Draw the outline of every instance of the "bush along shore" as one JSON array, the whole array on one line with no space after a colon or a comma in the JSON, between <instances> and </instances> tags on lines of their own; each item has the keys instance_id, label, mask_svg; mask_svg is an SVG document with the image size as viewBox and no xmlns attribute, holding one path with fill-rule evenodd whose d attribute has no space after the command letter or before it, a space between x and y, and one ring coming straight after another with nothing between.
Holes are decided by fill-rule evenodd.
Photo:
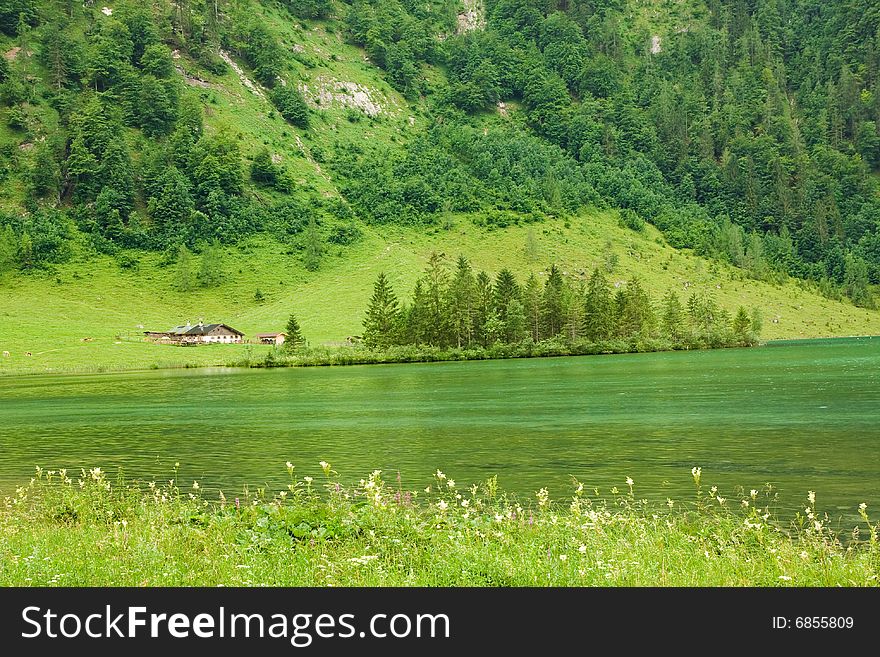
<instances>
[{"instance_id":1,"label":"bush along shore","mask_svg":"<svg viewBox=\"0 0 880 657\"><path fill-rule=\"evenodd\" d=\"M347 347L302 347L295 349L276 348L259 357L250 355L228 362L226 366L259 368L328 366L481 360L489 360L633 353L756 346L758 341L739 342L693 343L674 343L662 338L646 338L634 340L617 340L595 343L587 341L569 342L562 340L548 340L537 343L526 340L518 344L506 344L498 343L490 347L454 348L444 348L426 345L413 345L395 346L382 349L371 349L362 345Z\"/></svg>"},{"instance_id":2,"label":"bush along shore","mask_svg":"<svg viewBox=\"0 0 880 657\"><path fill-rule=\"evenodd\" d=\"M660 504L640 499L637 484L628 477L604 499L574 479L569 497L553 501L545 488L527 500L501 492L495 479L466 488L438 470L430 487L414 492L376 470L353 487L343 485L329 463L321 462L323 476L299 477L293 464L286 464L291 483L284 490L259 489L236 496L202 490L198 482L177 482L176 474L165 482L111 482L100 467L78 474L37 469L36 477L5 499L0 516L0 585L130 585L445 586L719 585L728 586L840 586L877 585L880 572L879 524L871 519L864 503L857 508L862 520L843 535L830 529L831 520L817 509L815 492L808 493L801 511L785 523L773 513L775 494L770 486L729 496L703 483L700 468L693 468L694 498Z\"/></svg>"}]
</instances>

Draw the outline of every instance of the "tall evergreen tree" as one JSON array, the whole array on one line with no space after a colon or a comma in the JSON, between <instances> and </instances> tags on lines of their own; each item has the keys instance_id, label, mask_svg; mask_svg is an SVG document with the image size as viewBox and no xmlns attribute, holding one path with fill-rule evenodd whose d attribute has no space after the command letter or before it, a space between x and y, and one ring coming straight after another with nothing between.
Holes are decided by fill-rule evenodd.
<instances>
[{"instance_id":1,"label":"tall evergreen tree","mask_svg":"<svg viewBox=\"0 0 880 657\"><path fill-rule=\"evenodd\" d=\"M204 247L202 251L200 267L198 277L200 285L204 287L216 287L222 283L224 276L224 255L223 250L219 242L215 240Z\"/></svg>"},{"instance_id":2,"label":"tall evergreen tree","mask_svg":"<svg viewBox=\"0 0 880 657\"><path fill-rule=\"evenodd\" d=\"M623 304L618 319L620 333L625 337L648 336L653 332L655 325L655 318L650 299L638 278L633 278L627 284L623 296Z\"/></svg>"},{"instance_id":3,"label":"tall evergreen tree","mask_svg":"<svg viewBox=\"0 0 880 657\"><path fill-rule=\"evenodd\" d=\"M499 318L502 323L506 323L507 319L506 315L508 306L512 300L519 300L521 295L521 290L512 271L506 268L504 268L497 274L493 290L493 301L494 309Z\"/></svg>"},{"instance_id":4,"label":"tall evergreen tree","mask_svg":"<svg viewBox=\"0 0 880 657\"><path fill-rule=\"evenodd\" d=\"M551 268L544 286L542 298L542 327L545 337L552 338L561 332L564 322L564 289L565 283L559 268L554 264Z\"/></svg>"},{"instance_id":5,"label":"tall evergreen tree","mask_svg":"<svg viewBox=\"0 0 880 657\"><path fill-rule=\"evenodd\" d=\"M466 257L460 255L456 264L456 270L450 288L450 310L453 340L458 347L470 347L475 340L474 327L474 321L477 310L477 293L476 280L469 262Z\"/></svg>"},{"instance_id":6,"label":"tall evergreen tree","mask_svg":"<svg viewBox=\"0 0 880 657\"><path fill-rule=\"evenodd\" d=\"M397 298L383 271L378 277L374 285L374 289L368 309L363 323L364 327L363 340L367 347L377 349L384 349L396 343L400 310Z\"/></svg>"},{"instance_id":7,"label":"tall evergreen tree","mask_svg":"<svg viewBox=\"0 0 880 657\"><path fill-rule=\"evenodd\" d=\"M529 335L534 342L538 342L541 338L541 318L542 294L540 284L534 273L530 273L523 290L523 302L526 319L526 327Z\"/></svg>"},{"instance_id":8,"label":"tall evergreen tree","mask_svg":"<svg viewBox=\"0 0 880 657\"><path fill-rule=\"evenodd\" d=\"M284 348L290 351L294 351L304 347L306 342L295 314L292 313L289 317L285 330L285 334Z\"/></svg>"},{"instance_id":9,"label":"tall evergreen tree","mask_svg":"<svg viewBox=\"0 0 880 657\"><path fill-rule=\"evenodd\" d=\"M602 272L597 267L590 278L586 294L585 305L584 334L586 338L594 342L599 342L610 339L614 333L614 325L615 321L614 304L610 286Z\"/></svg>"},{"instance_id":10,"label":"tall evergreen tree","mask_svg":"<svg viewBox=\"0 0 880 657\"><path fill-rule=\"evenodd\" d=\"M662 307L662 328L664 335L670 339L673 343L679 343L685 338L685 312L677 294L671 290L664 296Z\"/></svg>"}]
</instances>

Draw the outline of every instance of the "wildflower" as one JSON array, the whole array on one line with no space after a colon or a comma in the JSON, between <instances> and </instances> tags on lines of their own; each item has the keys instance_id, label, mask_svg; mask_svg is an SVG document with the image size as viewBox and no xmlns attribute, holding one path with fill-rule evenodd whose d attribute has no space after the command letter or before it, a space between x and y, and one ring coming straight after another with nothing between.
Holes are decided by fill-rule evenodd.
<instances>
[{"instance_id":1,"label":"wildflower","mask_svg":"<svg viewBox=\"0 0 880 657\"><path fill-rule=\"evenodd\" d=\"M863 502L858 507L860 512L865 512L867 507L867 504Z\"/></svg>"},{"instance_id":2,"label":"wildflower","mask_svg":"<svg viewBox=\"0 0 880 657\"><path fill-rule=\"evenodd\" d=\"M560 561L561 561L565 562L567 559L568 558L567 555L563 554L559 556Z\"/></svg>"},{"instance_id":3,"label":"wildflower","mask_svg":"<svg viewBox=\"0 0 880 657\"><path fill-rule=\"evenodd\" d=\"M715 496L718 490L717 486L715 486L713 485L710 489L710 491L711 495Z\"/></svg>"},{"instance_id":4,"label":"wildflower","mask_svg":"<svg viewBox=\"0 0 880 657\"><path fill-rule=\"evenodd\" d=\"M723 505L726 499L720 496L717 496L716 498L719 504L719 505Z\"/></svg>"},{"instance_id":5,"label":"wildflower","mask_svg":"<svg viewBox=\"0 0 880 657\"><path fill-rule=\"evenodd\" d=\"M125 528L127 527L127 523L128 524L126 519L122 519L121 522L122 527Z\"/></svg>"},{"instance_id":6,"label":"wildflower","mask_svg":"<svg viewBox=\"0 0 880 657\"><path fill-rule=\"evenodd\" d=\"M453 489L455 488L455 481L451 479L449 479L447 483L448 488Z\"/></svg>"},{"instance_id":7,"label":"wildflower","mask_svg":"<svg viewBox=\"0 0 880 657\"><path fill-rule=\"evenodd\" d=\"M626 483L629 487L632 487L634 484L634 482L632 478L627 476L625 484Z\"/></svg>"},{"instance_id":8,"label":"wildflower","mask_svg":"<svg viewBox=\"0 0 880 657\"><path fill-rule=\"evenodd\" d=\"M808 499L811 505L815 505L815 491L808 491Z\"/></svg>"},{"instance_id":9,"label":"wildflower","mask_svg":"<svg viewBox=\"0 0 880 657\"><path fill-rule=\"evenodd\" d=\"M587 552L587 548L586 545L582 544L581 544L578 549L579 553L584 554Z\"/></svg>"},{"instance_id":10,"label":"wildflower","mask_svg":"<svg viewBox=\"0 0 880 657\"><path fill-rule=\"evenodd\" d=\"M749 505L749 501L744 499L741 504L742 504L742 507L747 508Z\"/></svg>"},{"instance_id":11,"label":"wildflower","mask_svg":"<svg viewBox=\"0 0 880 657\"><path fill-rule=\"evenodd\" d=\"M757 496L758 492L756 489L751 489L750 492L750 496L752 500L755 500Z\"/></svg>"},{"instance_id":12,"label":"wildflower","mask_svg":"<svg viewBox=\"0 0 880 657\"><path fill-rule=\"evenodd\" d=\"M674 505L674 501L672 499L668 498L667 499L666 506L667 504L668 508L672 509Z\"/></svg>"},{"instance_id":13,"label":"wildflower","mask_svg":"<svg viewBox=\"0 0 880 657\"><path fill-rule=\"evenodd\" d=\"M701 468L699 467L693 467L691 472L693 478L696 485L699 485L701 476Z\"/></svg>"},{"instance_id":14,"label":"wildflower","mask_svg":"<svg viewBox=\"0 0 880 657\"><path fill-rule=\"evenodd\" d=\"M540 507L545 507L549 505L549 491L545 488L541 488L536 494Z\"/></svg>"},{"instance_id":15,"label":"wildflower","mask_svg":"<svg viewBox=\"0 0 880 657\"><path fill-rule=\"evenodd\" d=\"M461 502L461 506L465 508L469 507L470 502L466 499Z\"/></svg>"},{"instance_id":16,"label":"wildflower","mask_svg":"<svg viewBox=\"0 0 880 657\"><path fill-rule=\"evenodd\" d=\"M286 461L286 467L289 474L292 475L295 467L290 461Z\"/></svg>"},{"instance_id":17,"label":"wildflower","mask_svg":"<svg viewBox=\"0 0 880 657\"><path fill-rule=\"evenodd\" d=\"M780 575L778 579L784 581L791 581L792 578L790 576L784 575Z\"/></svg>"},{"instance_id":18,"label":"wildflower","mask_svg":"<svg viewBox=\"0 0 880 657\"><path fill-rule=\"evenodd\" d=\"M496 513L494 517L494 520L499 523L503 522L504 518L504 516Z\"/></svg>"},{"instance_id":19,"label":"wildflower","mask_svg":"<svg viewBox=\"0 0 880 657\"><path fill-rule=\"evenodd\" d=\"M442 480L446 479L446 475L441 471L438 469L435 476L440 480Z\"/></svg>"},{"instance_id":20,"label":"wildflower","mask_svg":"<svg viewBox=\"0 0 880 657\"><path fill-rule=\"evenodd\" d=\"M437 503L437 507L441 512L445 512L448 508L448 504L445 500L441 500L441 501Z\"/></svg>"},{"instance_id":21,"label":"wildflower","mask_svg":"<svg viewBox=\"0 0 880 657\"><path fill-rule=\"evenodd\" d=\"M323 460L319 462L319 464L326 476L329 476L331 467L329 463Z\"/></svg>"},{"instance_id":22,"label":"wildflower","mask_svg":"<svg viewBox=\"0 0 880 657\"><path fill-rule=\"evenodd\" d=\"M194 481L192 487L195 490L199 490L200 487L197 481Z\"/></svg>"},{"instance_id":23,"label":"wildflower","mask_svg":"<svg viewBox=\"0 0 880 657\"><path fill-rule=\"evenodd\" d=\"M426 494L430 494L431 492L431 487L429 484L424 490L424 491Z\"/></svg>"},{"instance_id":24,"label":"wildflower","mask_svg":"<svg viewBox=\"0 0 880 657\"><path fill-rule=\"evenodd\" d=\"M302 478L306 483L306 484L310 485L312 483L313 479L312 477L306 476Z\"/></svg>"}]
</instances>

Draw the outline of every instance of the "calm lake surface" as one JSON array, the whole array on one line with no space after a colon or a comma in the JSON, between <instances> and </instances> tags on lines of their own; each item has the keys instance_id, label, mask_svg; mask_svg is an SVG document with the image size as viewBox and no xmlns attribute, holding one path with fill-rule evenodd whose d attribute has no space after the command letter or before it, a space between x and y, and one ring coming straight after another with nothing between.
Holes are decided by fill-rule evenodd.
<instances>
[{"instance_id":1,"label":"calm lake surface","mask_svg":"<svg viewBox=\"0 0 880 657\"><path fill-rule=\"evenodd\" d=\"M180 461L180 480L186 488L196 479L205 488L222 488L229 498L248 485L282 488L289 482L284 462L293 461L299 475L321 476L318 461L327 459L346 481L355 481L377 468L392 482L400 471L404 485L425 487L438 467L463 486L497 474L502 487L525 496L546 485L554 498L571 495L570 475L604 494L633 476L637 497L691 499L691 467L702 466L704 485L718 484L723 495L737 503L736 487L757 488L770 481L779 489L782 508L795 509L810 489L818 492L818 507L835 516L854 517L859 502L880 508L880 338L779 342L753 349L454 363L261 370L182 370L76 376L0 377L0 492L29 480L37 463L46 469L100 466L111 473L121 467L127 476L146 480L171 478L175 461Z\"/></svg>"}]
</instances>

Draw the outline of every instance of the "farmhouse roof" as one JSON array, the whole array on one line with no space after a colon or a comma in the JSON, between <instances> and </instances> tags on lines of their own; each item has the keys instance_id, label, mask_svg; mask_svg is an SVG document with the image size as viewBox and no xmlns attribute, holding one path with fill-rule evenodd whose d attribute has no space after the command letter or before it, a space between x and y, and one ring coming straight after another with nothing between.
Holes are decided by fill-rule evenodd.
<instances>
[{"instance_id":1,"label":"farmhouse roof","mask_svg":"<svg viewBox=\"0 0 880 657\"><path fill-rule=\"evenodd\" d=\"M204 324L200 323L195 325L189 325L179 326L172 329L167 333L179 335L206 335L216 328L223 327L236 335L243 336L243 332L237 330L226 324L219 323L211 324Z\"/></svg>"},{"instance_id":2,"label":"farmhouse roof","mask_svg":"<svg viewBox=\"0 0 880 657\"><path fill-rule=\"evenodd\" d=\"M254 335L258 338L265 338L281 336L286 336L286 333L282 332L268 332L266 333L258 333Z\"/></svg>"}]
</instances>

